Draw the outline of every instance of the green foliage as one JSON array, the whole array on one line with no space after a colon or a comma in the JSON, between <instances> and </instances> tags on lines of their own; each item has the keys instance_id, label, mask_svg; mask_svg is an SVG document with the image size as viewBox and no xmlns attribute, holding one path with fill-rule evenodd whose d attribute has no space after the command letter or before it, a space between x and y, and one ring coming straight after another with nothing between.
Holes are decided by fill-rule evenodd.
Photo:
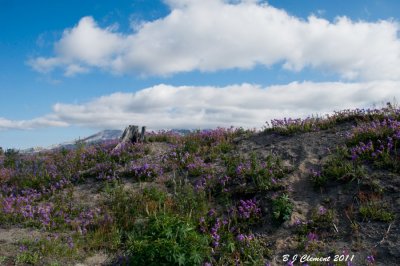
<instances>
[{"instance_id":1,"label":"green foliage","mask_svg":"<svg viewBox=\"0 0 400 266\"><path fill-rule=\"evenodd\" d=\"M5 158L3 163L4 167L9 168L15 168L17 164L20 157L19 151L14 149L7 149L4 153Z\"/></svg>"},{"instance_id":2,"label":"green foliage","mask_svg":"<svg viewBox=\"0 0 400 266\"><path fill-rule=\"evenodd\" d=\"M276 180L283 178L289 170L283 167L281 159L277 156L269 155L263 163L257 159L257 155L253 153L248 161L239 156L228 156L224 157L225 164L227 169L227 175L239 181L253 185L252 189L256 191L263 191L273 189L275 186ZM252 187L247 187L248 191Z\"/></svg>"},{"instance_id":3,"label":"green foliage","mask_svg":"<svg viewBox=\"0 0 400 266\"><path fill-rule=\"evenodd\" d=\"M159 215L152 215L144 226L142 224L133 232L129 236L127 243L127 250L130 255L130 261L131 265L199 265L209 256L210 252L209 243L210 239L206 236L197 232L195 225L189 221L178 216L169 214L161 214Z\"/></svg>"},{"instance_id":4,"label":"green foliage","mask_svg":"<svg viewBox=\"0 0 400 266\"><path fill-rule=\"evenodd\" d=\"M219 253L215 261L215 265L257 265L261 266L265 265L265 257L272 255L270 251L264 242L256 238L249 240L241 241L235 241L231 233L229 236L223 236L226 238L225 245L221 246Z\"/></svg>"},{"instance_id":5,"label":"green foliage","mask_svg":"<svg viewBox=\"0 0 400 266\"><path fill-rule=\"evenodd\" d=\"M114 187L108 187L107 190L109 199L108 204L110 209L113 214L116 223L119 228L125 231L129 231L132 230L137 218L145 216L151 213L156 213L162 211L169 210L171 207L171 203L169 198L165 192L157 189L158 188L146 188L136 193L128 189L124 189L123 185L114 185Z\"/></svg>"},{"instance_id":6,"label":"green foliage","mask_svg":"<svg viewBox=\"0 0 400 266\"><path fill-rule=\"evenodd\" d=\"M175 200L177 203L175 207L178 213L184 216L201 215L208 209L208 205L206 197L206 193L203 191L196 191L191 184L184 184L178 188L175 196Z\"/></svg>"},{"instance_id":7,"label":"green foliage","mask_svg":"<svg viewBox=\"0 0 400 266\"><path fill-rule=\"evenodd\" d=\"M259 190L267 190L273 187L273 178L275 181L284 177L287 171L283 166L280 157L269 155L266 160L263 164L257 164L256 154L252 154L251 159L252 171L251 175L254 183Z\"/></svg>"},{"instance_id":8,"label":"green foliage","mask_svg":"<svg viewBox=\"0 0 400 266\"><path fill-rule=\"evenodd\" d=\"M362 123L360 123L357 127L353 128L349 137L347 140L347 144L352 154L352 159L361 163L365 163L372 164L374 167L387 170L391 170L395 172L400 172L400 166L399 147L400 143L399 139L400 133L400 122L399 110L392 109L397 112L394 112L389 116L385 116L381 118Z\"/></svg>"},{"instance_id":9,"label":"green foliage","mask_svg":"<svg viewBox=\"0 0 400 266\"><path fill-rule=\"evenodd\" d=\"M199 139L198 139L194 136L189 136L185 139L187 140L184 142L183 150L186 152L188 152L194 154L198 153L201 147L201 143Z\"/></svg>"},{"instance_id":10,"label":"green foliage","mask_svg":"<svg viewBox=\"0 0 400 266\"><path fill-rule=\"evenodd\" d=\"M367 123L363 123L359 125L357 127L353 129L351 137L347 139L347 143L349 146L353 146L358 144L361 142L366 143L370 141L374 142L372 143L377 143L378 140L386 139L387 137L391 137L395 131L393 131L395 130L387 125L381 125L379 121L380 120L376 121L375 121Z\"/></svg>"},{"instance_id":11,"label":"green foliage","mask_svg":"<svg viewBox=\"0 0 400 266\"><path fill-rule=\"evenodd\" d=\"M217 144L217 145L213 147L212 152L216 153L217 154L225 154L232 151L234 149L234 145L232 143L225 141L227 142L222 142Z\"/></svg>"},{"instance_id":12,"label":"green foliage","mask_svg":"<svg viewBox=\"0 0 400 266\"><path fill-rule=\"evenodd\" d=\"M108 205L110 210L113 214L113 216L118 227L125 230L130 230L133 226L136 217L138 212L137 207L138 202L136 202L135 194L128 190L124 189L122 185L114 184L114 187L106 186L106 191L108 194Z\"/></svg>"},{"instance_id":13,"label":"green foliage","mask_svg":"<svg viewBox=\"0 0 400 266\"><path fill-rule=\"evenodd\" d=\"M240 259L242 264L245 265L265 265L265 259L263 259L267 256L271 256L270 252L266 246L265 243L258 239L254 238L253 240L249 241L246 243L239 243L238 246L238 250L240 250Z\"/></svg>"},{"instance_id":14,"label":"green foliage","mask_svg":"<svg viewBox=\"0 0 400 266\"><path fill-rule=\"evenodd\" d=\"M44 258L46 258L46 261L53 260L57 260L60 258L66 258L73 259L80 258L77 247L74 243L77 239L73 237L60 235L55 233L53 234L49 234L45 237L35 238L37 239L25 239L20 242L20 251L16 258L16 263L31 264L38 265L39 262L43 263Z\"/></svg>"},{"instance_id":15,"label":"green foliage","mask_svg":"<svg viewBox=\"0 0 400 266\"><path fill-rule=\"evenodd\" d=\"M234 155L228 154L223 156L222 155L223 162L224 160L224 165L226 168L226 173L227 175L232 177L236 175L236 169L243 159L243 158L237 155Z\"/></svg>"},{"instance_id":16,"label":"green foliage","mask_svg":"<svg viewBox=\"0 0 400 266\"><path fill-rule=\"evenodd\" d=\"M324 186L328 182L328 178L327 175L324 175L320 173L312 173L310 176L311 181L313 184L315 188L319 188Z\"/></svg>"},{"instance_id":17,"label":"green foliage","mask_svg":"<svg viewBox=\"0 0 400 266\"><path fill-rule=\"evenodd\" d=\"M17 265L22 264L36 264L39 262L40 256L38 252L23 251L25 252L20 252L16 257L16 263Z\"/></svg>"},{"instance_id":18,"label":"green foliage","mask_svg":"<svg viewBox=\"0 0 400 266\"><path fill-rule=\"evenodd\" d=\"M328 209L323 208L325 207L321 207L318 209L314 209L311 216L311 221L312 221L309 225L310 228L317 231L328 231L333 229L333 224L336 218L336 214L334 210Z\"/></svg>"},{"instance_id":19,"label":"green foliage","mask_svg":"<svg viewBox=\"0 0 400 266\"><path fill-rule=\"evenodd\" d=\"M5 256L0 256L0 265L4 265L2 264L5 263L7 259L7 257Z\"/></svg>"},{"instance_id":20,"label":"green foliage","mask_svg":"<svg viewBox=\"0 0 400 266\"><path fill-rule=\"evenodd\" d=\"M378 179L371 178L373 179L369 179L367 183L369 187L370 187L373 192L379 195L382 195L384 193L385 189L380 183Z\"/></svg>"},{"instance_id":21,"label":"green foliage","mask_svg":"<svg viewBox=\"0 0 400 266\"><path fill-rule=\"evenodd\" d=\"M346 148L342 148L337 150L335 154L331 155L330 159L324 164L321 176L320 178L316 180L316 185L323 186L329 179L333 180L337 180L346 182L362 178L367 174L364 166L355 163L348 160L349 156Z\"/></svg>"},{"instance_id":22,"label":"green foliage","mask_svg":"<svg viewBox=\"0 0 400 266\"><path fill-rule=\"evenodd\" d=\"M376 221L389 222L393 221L395 218L395 214L392 212L388 210L388 206L382 202L378 201L368 201L360 205L359 210L359 211L361 215L364 219L371 219Z\"/></svg>"},{"instance_id":23,"label":"green foliage","mask_svg":"<svg viewBox=\"0 0 400 266\"><path fill-rule=\"evenodd\" d=\"M87 244L87 249L100 250L105 250L115 252L122 246L123 231L114 224L106 225L101 225L94 230L89 232L86 238Z\"/></svg>"},{"instance_id":24,"label":"green foliage","mask_svg":"<svg viewBox=\"0 0 400 266\"><path fill-rule=\"evenodd\" d=\"M10 179L9 183L14 185L18 187L18 188L22 190L25 189L31 189L29 188L35 189L39 189L44 186L48 186L48 185L52 180L53 179L49 176L45 175L33 175L28 177L21 175L16 175L14 178Z\"/></svg>"},{"instance_id":25,"label":"green foliage","mask_svg":"<svg viewBox=\"0 0 400 266\"><path fill-rule=\"evenodd\" d=\"M272 200L273 214L273 218L276 222L281 223L285 221L290 219L291 214L293 210L293 204L290 200L287 194L284 194Z\"/></svg>"}]
</instances>

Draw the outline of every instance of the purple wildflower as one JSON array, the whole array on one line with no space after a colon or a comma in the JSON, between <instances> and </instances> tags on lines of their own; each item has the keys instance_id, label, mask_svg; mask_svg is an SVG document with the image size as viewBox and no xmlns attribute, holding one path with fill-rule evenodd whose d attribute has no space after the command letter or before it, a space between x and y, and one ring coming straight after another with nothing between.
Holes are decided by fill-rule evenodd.
<instances>
[{"instance_id":1,"label":"purple wildflower","mask_svg":"<svg viewBox=\"0 0 400 266\"><path fill-rule=\"evenodd\" d=\"M369 257L368 255L366 259L368 263L374 263L375 261L375 259L373 255L369 255Z\"/></svg>"},{"instance_id":2,"label":"purple wildflower","mask_svg":"<svg viewBox=\"0 0 400 266\"><path fill-rule=\"evenodd\" d=\"M238 205L237 208L239 218L244 219L249 219L255 217L259 217L261 214L261 209L257 206L257 202L255 200L249 199L251 200L240 200Z\"/></svg>"},{"instance_id":3,"label":"purple wildflower","mask_svg":"<svg viewBox=\"0 0 400 266\"><path fill-rule=\"evenodd\" d=\"M313 241L317 241L318 237L316 233L314 233L310 232L307 236L308 241L312 242Z\"/></svg>"},{"instance_id":4,"label":"purple wildflower","mask_svg":"<svg viewBox=\"0 0 400 266\"><path fill-rule=\"evenodd\" d=\"M325 215L327 211L327 209L325 207L321 206L320 206L318 211L320 215Z\"/></svg>"},{"instance_id":5,"label":"purple wildflower","mask_svg":"<svg viewBox=\"0 0 400 266\"><path fill-rule=\"evenodd\" d=\"M73 249L74 248L74 244L73 239L69 236L67 239L67 244L70 249Z\"/></svg>"},{"instance_id":6,"label":"purple wildflower","mask_svg":"<svg viewBox=\"0 0 400 266\"><path fill-rule=\"evenodd\" d=\"M215 209L214 208L210 210L207 215L210 217L214 216L216 213Z\"/></svg>"},{"instance_id":7,"label":"purple wildflower","mask_svg":"<svg viewBox=\"0 0 400 266\"><path fill-rule=\"evenodd\" d=\"M243 242L245 240L245 236L243 234L239 234L236 238L239 242Z\"/></svg>"}]
</instances>

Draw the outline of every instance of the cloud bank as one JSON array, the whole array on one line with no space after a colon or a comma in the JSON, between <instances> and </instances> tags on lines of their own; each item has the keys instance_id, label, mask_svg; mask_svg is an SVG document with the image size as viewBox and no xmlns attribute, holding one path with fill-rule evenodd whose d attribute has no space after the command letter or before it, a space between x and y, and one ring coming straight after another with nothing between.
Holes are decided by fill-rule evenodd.
<instances>
[{"instance_id":1,"label":"cloud bank","mask_svg":"<svg viewBox=\"0 0 400 266\"><path fill-rule=\"evenodd\" d=\"M34 58L28 62L38 72L50 72L59 67L68 76L85 73L93 69L99 69L115 74L153 75L162 76L191 71L215 71L234 68L250 69L257 65L269 67L279 63L283 68L295 71L300 71L307 67L338 75L347 80L360 81L385 80L400 80L400 61L399 23L391 20L384 20L375 22L353 21L345 17L339 17L333 22L312 15L305 20L291 15L285 11L257 1L189 0L167 0L171 12L166 17L133 25L134 30L129 33L118 32L116 27L101 28L92 17L84 17L73 27L65 30L60 40L54 44L54 56Z\"/></svg>"},{"instance_id":2,"label":"cloud bank","mask_svg":"<svg viewBox=\"0 0 400 266\"><path fill-rule=\"evenodd\" d=\"M45 116L23 121L11 121L0 117L0 130L15 129L28 129L48 127L70 126L77 126L101 129L112 128L122 128L130 124L146 125L150 129L187 128L197 129L202 128L214 128L218 126L241 126L249 128L261 128L269 119L288 117L304 117L308 115L324 114L341 109L370 107L374 104L380 106L388 101L393 101L394 97L400 100L400 82L395 81L352 83L330 82L321 83L307 82L294 82L289 84L264 87L253 84L244 84L221 87L203 86L174 86L162 84L130 93L115 93L96 98L88 102L80 104L57 103L53 107L53 112Z\"/></svg>"}]
</instances>

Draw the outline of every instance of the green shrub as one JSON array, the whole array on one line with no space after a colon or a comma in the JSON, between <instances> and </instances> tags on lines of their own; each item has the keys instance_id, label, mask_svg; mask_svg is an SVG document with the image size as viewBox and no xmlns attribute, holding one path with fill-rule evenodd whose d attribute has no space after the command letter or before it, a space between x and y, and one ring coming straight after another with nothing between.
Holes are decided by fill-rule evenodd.
<instances>
[{"instance_id":1,"label":"green shrub","mask_svg":"<svg viewBox=\"0 0 400 266\"><path fill-rule=\"evenodd\" d=\"M177 203L175 207L179 213L183 216L191 216L196 214L196 213L201 215L203 213L208 209L208 206L206 197L206 193L203 191L196 191L191 184L185 184L180 187L178 187L177 192L175 196L175 199Z\"/></svg>"},{"instance_id":2,"label":"green shrub","mask_svg":"<svg viewBox=\"0 0 400 266\"><path fill-rule=\"evenodd\" d=\"M196 226L189 221L178 216L169 214L152 215L144 226L142 223L136 230L129 235L127 243L127 251L130 256L129 260L131 265L199 265L209 257L211 251L209 247L210 238L196 231Z\"/></svg>"},{"instance_id":3,"label":"green shrub","mask_svg":"<svg viewBox=\"0 0 400 266\"><path fill-rule=\"evenodd\" d=\"M273 212L273 217L275 221L281 223L285 221L290 219L291 214L293 210L293 204L290 200L287 194L284 194L272 200Z\"/></svg>"}]
</instances>

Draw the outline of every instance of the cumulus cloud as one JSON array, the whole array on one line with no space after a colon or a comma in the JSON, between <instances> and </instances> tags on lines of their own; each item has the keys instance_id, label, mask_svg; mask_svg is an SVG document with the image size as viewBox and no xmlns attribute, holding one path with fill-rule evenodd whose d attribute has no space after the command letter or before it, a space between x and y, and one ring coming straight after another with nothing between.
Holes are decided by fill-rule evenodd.
<instances>
[{"instance_id":1,"label":"cumulus cloud","mask_svg":"<svg viewBox=\"0 0 400 266\"><path fill-rule=\"evenodd\" d=\"M320 83L308 82L294 82L289 84L264 87L253 84L232 85L223 87L201 86L174 86L162 84L130 93L115 93L97 98L85 103L79 104L58 103L53 106L53 112L46 116L24 121L11 121L0 117L0 129L17 129L64 126L70 125L102 129L109 128L122 128L129 124L145 125L152 129L185 128L214 128L220 126L227 127L231 126L253 128L261 128L269 119L288 117L304 117L308 115L322 115L337 110L359 107L371 107L375 104L380 105L395 98L400 99L399 82L392 81L378 82L351 83L331 82Z\"/></svg>"},{"instance_id":2,"label":"cumulus cloud","mask_svg":"<svg viewBox=\"0 0 400 266\"><path fill-rule=\"evenodd\" d=\"M71 64L75 70L72 74L82 73L81 69L97 68L117 74L132 73L142 75L169 75L196 70L203 71L215 71L234 68L249 69L257 65L271 66L280 63L284 68L298 72L308 66L325 72L337 74L348 80L400 80L400 45L398 21L384 20L373 22L353 21L346 17L339 17L333 22L312 15L306 20L290 15L285 11L255 0L239 1L207 0L165 0L171 9L167 16L154 21L141 22L134 32L127 33L117 32L115 27L101 28L92 17L84 17L73 28L65 30L63 36L55 45L54 57L42 57L34 58L29 62L35 70L43 72L50 71L57 67L65 70L67 75L71 74Z\"/></svg>"}]
</instances>

